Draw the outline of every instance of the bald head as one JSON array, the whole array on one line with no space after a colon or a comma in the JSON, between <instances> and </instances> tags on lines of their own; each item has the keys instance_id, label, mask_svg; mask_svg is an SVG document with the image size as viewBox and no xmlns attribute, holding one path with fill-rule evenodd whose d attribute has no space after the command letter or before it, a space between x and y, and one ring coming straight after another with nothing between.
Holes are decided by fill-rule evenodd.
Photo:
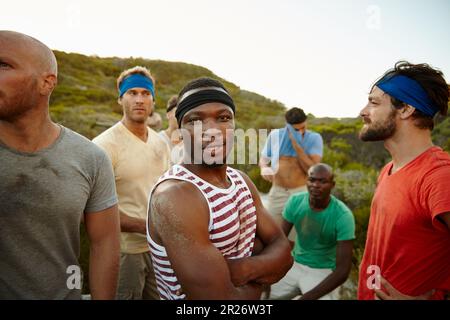
<instances>
[{"instance_id":1,"label":"bald head","mask_svg":"<svg viewBox=\"0 0 450 320\"><path fill-rule=\"evenodd\" d=\"M332 168L328 165L323 163L318 163L318 164L311 166L308 171L307 187L309 194L309 198L311 207L317 209L322 209L329 205L328 204L330 200L331 194L331 190L334 188L335 184Z\"/></svg>"},{"instance_id":2,"label":"bald head","mask_svg":"<svg viewBox=\"0 0 450 320\"><path fill-rule=\"evenodd\" d=\"M57 62L54 53L45 44L34 38L24 34L12 31L0 30L0 47L11 49L20 56L20 58L26 59L38 74L47 73L57 76Z\"/></svg>"},{"instance_id":3,"label":"bald head","mask_svg":"<svg viewBox=\"0 0 450 320\"><path fill-rule=\"evenodd\" d=\"M327 164L323 163L319 163L310 167L308 171L308 176L311 176L312 173L318 174L321 173L327 173L332 181L334 177L334 175L332 167Z\"/></svg>"},{"instance_id":4,"label":"bald head","mask_svg":"<svg viewBox=\"0 0 450 320\"><path fill-rule=\"evenodd\" d=\"M33 114L28 111L41 112L44 117L48 117L48 109L50 97L57 83L57 64L56 59L53 53L49 48L39 41L26 35L16 32L0 30L0 63L1 67L0 88L0 120L15 121L29 115L33 118Z\"/></svg>"}]
</instances>

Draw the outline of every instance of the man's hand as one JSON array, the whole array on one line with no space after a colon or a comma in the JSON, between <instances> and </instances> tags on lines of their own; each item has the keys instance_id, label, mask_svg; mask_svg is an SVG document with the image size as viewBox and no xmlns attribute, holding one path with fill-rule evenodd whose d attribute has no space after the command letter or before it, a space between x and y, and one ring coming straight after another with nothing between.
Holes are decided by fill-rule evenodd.
<instances>
[{"instance_id":1,"label":"man's hand","mask_svg":"<svg viewBox=\"0 0 450 320\"><path fill-rule=\"evenodd\" d=\"M273 182L274 176L274 172L272 168L270 167L262 167L261 170L261 175L263 179L269 182Z\"/></svg>"},{"instance_id":2,"label":"man's hand","mask_svg":"<svg viewBox=\"0 0 450 320\"><path fill-rule=\"evenodd\" d=\"M319 163L321 160L321 156L317 154L314 154L308 155L304 150L298 143L294 138L291 132L288 129L288 132L289 138L293 146L295 151L297 154L297 159L301 169L304 171L304 172L306 176L309 169L309 168L315 164Z\"/></svg>"},{"instance_id":3,"label":"man's hand","mask_svg":"<svg viewBox=\"0 0 450 320\"><path fill-rule=\"evenodd\" d=\"M303 148L301 147L295 139L290 131L291 130L287 130L288 132L289 138L293 146L297 153L298 154L300 154L304 152Z\"/></svg>"},{"instance_id":4,"label":"man's hand","mask_svg":"<svg viewBox=\"0 0 450 320\"><path fill-rule=\"evenodd\" d=\"M261 170L261 175L263 179L269 182L273 182L274 177L275 173L270 164L270 159L263 156L262 155L259 161L259 166Z\"/></svg>"},{"instance_id":5,"label":"man's hand","mask_svg":"<svg viewBox=\"0 0 450 320\"><path fill-rule=\"evenodd\" d=\"M227 259L228 268L229 268L231 280L234 285L238 287L241 286L246 285L250 280L251 278L250 271L245 262L247 260L243 259Z\"/></svg>"},{"instance_id":6,"label":"man's hand","mask_svg":"<svg viewBox=\"0 0 450 320\"><path fill-rule=\"evenodd\" d=\"M146 235L146 219L144 219L132 217L128 215L121 211L119 211L120 215L120 222L121 232L126 232L139 233L145 235Z\"/></svg>"},{"instance_id":7,"label":"man's hand","mask_svg":"<svg viewBox=\"0 0 450 320\"><path fill-rule=\"evenodd\" d=\"M432 290L422 295L418 296L411 296L403 294L394 288L387 280L382 277L380 277L380 281L381 285L385 288L386 292L385 292L380 289L375 289L375 299L378 300L427 300L434 294L434 290Z\"/></svg>"}]
</instances>

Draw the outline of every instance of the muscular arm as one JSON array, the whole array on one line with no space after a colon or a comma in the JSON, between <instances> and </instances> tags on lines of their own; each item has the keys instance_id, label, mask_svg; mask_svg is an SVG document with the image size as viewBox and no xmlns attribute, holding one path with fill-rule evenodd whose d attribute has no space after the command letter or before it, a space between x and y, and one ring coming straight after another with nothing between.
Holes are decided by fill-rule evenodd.
<instances>
[{"instance_id":1,"label":"muscular arm","mask_svg":"<svg viewBox=\"0 0 450 320\"><path fill-rule=\"evenodd\" d=\"M92 299L114 299L116 294L117 283L119 267L120 252L119 233L119 218L117 205L98 212L88 213L85 214L85 223L87 232L90 242L90 248L89 281Z\"/></svg>"},{"instance_id":2,"label":"muscular arm","mask_svg":"<svg viewBox=\"0 0 450 320\"><path fill-rule=\"evenodd\" d=\"M145 235L146 233L146 220L144 219L137 218L128 216L128 215L121 211L119 211L120 213L120 228L122 232L131 232L143 234Z\"/></svg>"},{"instance_id":3,"label":"muscular arm","mask_svg":"<svg viewBox=\"0 0 450 320\"><path fill-rule=\"evenodd\" d=\"M250 284L239 287L233 285L227 263L220 251L211 243L208 232L209 216L209 208L203 196L191 183L175 181L165 181L158 186L152 195L149 225L150 233L155 236L155 240L165 247L172 267L185 294L187 299L259 299L262 289L260 285Z\"/></svg>"},{"instance_id":4,"label":"muscular arm","mask_svg":"<svg viewBox=\"0 0 450 320\"><path fill-rule=\"evenodd\" d=\"M296 148L297 154L297 160L302 170L304 171L305 175L306 175L310 167L320 162L322 158L318 155L307 155L301 147L298 151Z\"/></svg>"},{"instance_id":5,"label":"muscular arm","mask_svg":"<svg viewBox=\"0 0 450 320\"><path fill-rule=\"evenodd\" d=\"M262 251L258 254L247 258L228 260L234 284L241 284L255 282L262 284L271 284L280 280L292 266L293 261L290 252L291 248L289 242L281 229L267 212L262 203L257 190L250 178L241 172L252 194L256 210L257 222L256 236L260 239L264 247Z\"/></svg>"},{"instance_id":6,"label":"muscular arm","mask_svg":"<svg viewBox=\"0 0 450 320\"><path fill-rule=\"evenodd\" d=\"M336 252L336 268L333 272L314 288L304 294L301 298L303 300L313 300L318 299L323 296L330 292L339 286L346 281L350 272L351 268L351 264L353 244L353 240L348 240L344 241L338 241Z\"/></svg>"}]
</instances>

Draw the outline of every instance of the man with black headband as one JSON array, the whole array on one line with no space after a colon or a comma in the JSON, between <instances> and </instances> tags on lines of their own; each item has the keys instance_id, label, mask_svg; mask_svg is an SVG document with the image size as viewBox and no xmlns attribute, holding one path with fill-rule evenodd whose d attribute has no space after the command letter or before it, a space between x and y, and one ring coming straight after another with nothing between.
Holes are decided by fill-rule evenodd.
<instances>
[{"instance_id":1,"label":"man with black headband","mask_svg":"<svg viewBox=\"0 0 450 320\"><path fill-rule=\"evenodd\" d=\"M148 219L148 239L160 295L162 299L259 299L263 286L278 282L292 265L289 243L281 230L264 209L255 186L246 175L226 165L226 158L233 144L235 105L228 92L220 82L209 78L200 78L187 84L179 93L176 117L182 132L185 150L183 163L172 167L160 180L150 195Z\"/></svg>"},{"instance_id":2,"label":"man with black headband","mask_svg":"<svg viewBox=\"0 0 450 320\"><path fill-rule=\"evenodd\" d=\"M169 149L158 133L148 127L146 122L153 109L155 96L154 80L149 70L144 67L137 66L133 68L123 71L117 80L117 86L119 93L118 103L123 107L123 116L122 120L98 136L93 141L104 149L112 160L116 183L119 205L121 233L121 259L118 292L117 298L122 300L135 299L159 299L147 244L145 237L148 194L158 179L169 167Z\"/></svg>"},{"instance_id":3,"label":"man with black headband","mask_svg":"<svg viewBox=\"0 0 450 320\"><path fill-rule=\"evenodd\" d=\"M399 62L390 70L373 86L366 105L360 114L364 122L359 137L364 141L384 141L385 148L390 152L392 159L381 171L372 204L365 251L360 267L358 299L438 299L443 297L445 293L450 291L450 156L440 148L433 145L431 137L434 114L446 115L448 109L449 89L441 72L432 68L426 64L411 64L407 62Z\"/></svg>"}]
</instances>

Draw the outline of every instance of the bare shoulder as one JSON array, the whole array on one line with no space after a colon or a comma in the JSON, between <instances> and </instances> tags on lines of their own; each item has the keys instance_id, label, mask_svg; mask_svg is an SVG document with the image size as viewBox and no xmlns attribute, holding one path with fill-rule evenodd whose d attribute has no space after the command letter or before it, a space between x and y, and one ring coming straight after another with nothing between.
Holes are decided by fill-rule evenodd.
<instances>
[{"instance_id":1,"label":"bare shoulder","mask_svg":"<svg viewBox=\"0 0 450 320\"><path fill-rule=\"evenodd\" d=\"M255 185L248 175L242 171L235 169L233 170L235 170L242 176L248 187L252 195L254 202L254 203L257 208L262 207L263 207L260 196L259 192Z\"/></svg>"},{"instance_id":2,"label":"bare shoulder","mask_svg":"<svg viewBox=\"0 0 450 320\"><path fill-rule=\"evenodd\" d=\"M162 182L157 186L153 192L152 197L153 198L174 196L179 194L182 195L186 193L191 194L196 192L201 193L193 184L186 181L179 180L173 179L169 179Z\"/></svg>"},{"instance_id":3,"label":"bare shoulder","mask_svg":"<svg viewBox=\"0 0 450 320\"><path fill-rule=\"evenodd\" d=\"M170 179L160 183L154 190L151 198L151 202L163 208L168 206L175 207L179 207L186 208L186 204L192 205L196 205L201 203L206 202L200 190L193 184L189 182L180 180Z\"/></svg>"},{"instance_id":4,"label":"bare shoulder","mask_svg":"<svg viewBox=\"0 0 450 320\"><path fill-rule=\"evenodd\" d=\"M256 187L253 182L248 175L244 172L240 170L236 169L233 170L235 170L241 175L249 188L253 196L258 195L259 198L259 194Z\"/></svg>"},{"instance_id":5,"label":"bare shoulder","mask_svg":"<svg viewBox=\"0 0 450 320\"><path fill-rule=\"evenodd\" d=\"M152 195L149 210L149 214L152 220L155 225L168 224L174 224L191 219L196 219L205 217L207 223L209 220L209 208L205 198L201 192L196 186L189 182L171 179L162 182L156 187Z\"/></svg>"},{"instance_id":6,"label":"bare shoulder","mask_svg":"<svg viewBox=\"0 0 450 320\"><path fill-rule=\"evenodd\" d=\"M240 170L236 169L232 168L241 175L246 183L248 183L246 184L250 186L248 187L254 186L254 184L248 175L244 172Z\"/></svg>"}]
</instances>

